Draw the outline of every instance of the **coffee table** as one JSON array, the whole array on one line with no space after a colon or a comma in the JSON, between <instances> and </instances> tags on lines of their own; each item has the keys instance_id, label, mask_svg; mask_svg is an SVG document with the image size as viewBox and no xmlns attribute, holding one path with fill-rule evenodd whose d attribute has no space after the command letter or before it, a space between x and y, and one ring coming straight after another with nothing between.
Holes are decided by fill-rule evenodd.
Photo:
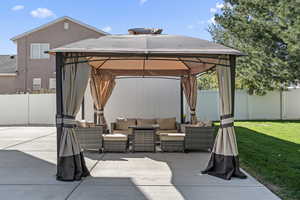
<instances>
[{"instance_id":1,"label":"coffee table","mask_svg":"<svg viewBox=\"0 0 300 200\"><path fill-rule=\"evenodd\" d=\"M159 125L149 125L145 126L131 126L128 128L132 128L133 132L132 151L135 152L155 152L156 150L156 144L155 135L156 131L159 127Z\"/></svg>"}]
</instances>

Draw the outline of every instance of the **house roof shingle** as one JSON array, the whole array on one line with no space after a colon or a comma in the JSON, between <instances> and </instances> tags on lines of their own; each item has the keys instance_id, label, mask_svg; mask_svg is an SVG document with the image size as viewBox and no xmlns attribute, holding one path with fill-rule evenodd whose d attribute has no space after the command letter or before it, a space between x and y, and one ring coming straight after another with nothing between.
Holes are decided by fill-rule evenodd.
<instances>
[{"instance_id":1,"label":"house roof shingle","mask_svg":"<svg viewBox=\"0 0 300 200\"><path fill-rule=\"evenodd\" d=\"M17 56L15 55L0 55L0 73L16 73L17 69Z\"/></svg>"}]
</instances>

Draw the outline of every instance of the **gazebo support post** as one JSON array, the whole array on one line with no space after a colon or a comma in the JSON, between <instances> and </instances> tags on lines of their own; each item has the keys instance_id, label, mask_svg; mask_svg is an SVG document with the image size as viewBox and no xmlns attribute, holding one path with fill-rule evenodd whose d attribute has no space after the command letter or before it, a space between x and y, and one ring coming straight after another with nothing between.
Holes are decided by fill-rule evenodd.
<instances>
[{"instance_id":1,"label":"gazebo support post","mask_svg":"<svg viewBox=\"0 0 300 200\"><path fill-rule=\"evenodd\" d=\"M231 83L232 99L231 97L232 103L232 114L234 118L235 104L235 83L236 67L236 56L232 55L230 55L229 60L230 60L231 76Z\"/></svg>"},{"instance_id":2,"label":"gazebo support post","mask_svg":"<svg viewBox=\"0 0 300 200\"><path fill-rule=\"evenodd\" d=\"M184 113L184 109L183 98L183 90L181 82L180 83L180 119L181 123L184 123L184 116L183 118Z\"/></svg>"},{"instance_id":3,"label":"gazebo support post","mask_svg":"<svg viewBox=\"0 0 300 200\"><path fill-rule=\"evenodd\" d=\"M85 99L84 96L82 101L81 108L81 119L84 120L85 118Z\"/></svg>"},{"instance_id":4,"label":"gazebo support post","mask_svg":"<svg viewBox=\"0 0 300 200\"><path fill-rule=\"evenodd\" d=\"M97 115L95 111L96 111L96 107L94 103L93 107L94 111L93 120L94 120L94 124L97 124Z\"/></svg>"},{"instance_id":5,"label":"gazebo support post","mask_svg":"<svg viewBox=\"0 0 300 200\"><path fill-rule=\"evenodd\" d=\"M63 54L61 53L56 53L56 118L57 136L57 163L58 163L60 144L61 137L62 131L62 124L57 120L62 118L63 111L62 86L62 76L63 58Z\"/></svg>"}]
</instances>

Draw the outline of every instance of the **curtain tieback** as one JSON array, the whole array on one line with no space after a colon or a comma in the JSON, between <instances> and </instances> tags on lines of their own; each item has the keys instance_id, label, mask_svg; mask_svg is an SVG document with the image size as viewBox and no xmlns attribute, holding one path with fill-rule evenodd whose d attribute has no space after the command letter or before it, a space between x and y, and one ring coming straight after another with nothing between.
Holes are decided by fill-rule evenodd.
<instances>
[{"instance_id":1,"label":"curtain tieback","mask_svg":"<svg viewBox=\"0 0 300 200\"><path fill-rule=\"evenodd\" d=\"M57 127L72 128L76 127L77 124L74 116L66 115L56 115L56 125Z\"/></svg>"},{"instance_id":2,"label":"curtain tieback","mask_svg":"<svg viewBox=\"0 0 300 200\"><path fill-rule=\"evenodd\" d=\"M98 109L94 111L97 115L98 114L103 115L104 113L103 109Z\"/></svg>"},{"instance_id":3,"label":"curtain tieback","mask_svg":"<svg viewBox=\"0 0 300 200\"><path fill-rule=\"evenodd\" d=\"M229 115L225 115L221 116L221 127L224 128L230 127L234 126L234 119L232 114L227 114Z\"/></svg>"},{"instance_id":4,"label":"curtain tieback","mask_svg":"<svg viewBox=\"0 0 300 200\"><path fill-rule=\"evenodd\" d=\"M196 115L196 111L194 110L190 110L190 114L192 115Z\"/></svg>"}]
</instances>

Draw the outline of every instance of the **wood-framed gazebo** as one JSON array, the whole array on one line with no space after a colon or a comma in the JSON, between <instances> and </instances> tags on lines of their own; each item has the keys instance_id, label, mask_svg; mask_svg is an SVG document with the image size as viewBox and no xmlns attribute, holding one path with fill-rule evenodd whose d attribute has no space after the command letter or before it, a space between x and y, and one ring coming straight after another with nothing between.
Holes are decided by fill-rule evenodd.
<instances>
[{"instance_id":1,"label":"wood-framed gazebo","mask_svg":"<svg viewBox=\"0 0 300 200\"><path fill-rule=\"evenodd\" d=\"M234 94L236 57L244 54L234 49L201 39L183 36L161 34L161 29L129 29L130 35L109 35L94 39L88 39L50 50L49 53L56 56L56 87L57 113L56 117L57 135L57 150L58 154L57 167L57 180L73 181L89 175L85 164L84 157L77 140L73 129L76 125L75 117L79 109L89 80L98 118L97 123L105 125L104 107L112 92L115 85L115 78L119 76L175 76L181 78L181 82L190 110L192 124L197 121L195 113L197 96L197 75L208 70L216 70L219 84L220 102L220 117L221 123L207 168L202 172L226 179L233 177L245 178L246 176L240 171L237 146L234 128Z\"/></svg>"}]
</instances>

